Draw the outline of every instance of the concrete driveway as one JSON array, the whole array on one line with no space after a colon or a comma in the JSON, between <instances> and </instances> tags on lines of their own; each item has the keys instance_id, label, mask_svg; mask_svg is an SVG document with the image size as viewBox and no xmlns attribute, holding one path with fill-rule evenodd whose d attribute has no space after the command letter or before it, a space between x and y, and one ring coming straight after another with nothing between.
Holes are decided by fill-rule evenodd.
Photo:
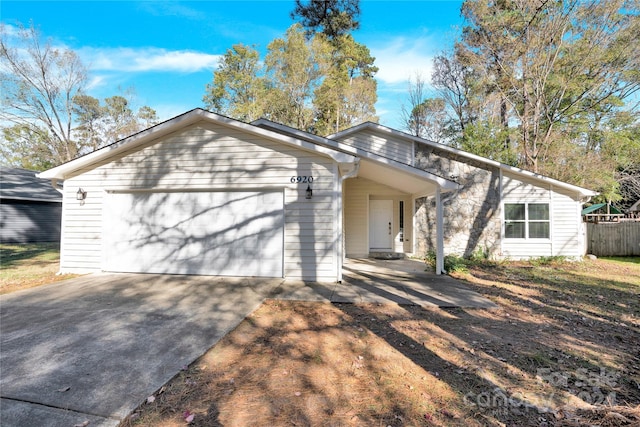
<instances>
[{"instance_id":1,"label":"concrete driveway","mask_svg":"<svg viewBox=\"0 0 640 427\"><path fill-rule=\"evenodd\" d=\"M113 274L101 274L82 277L10 294L0 297L0 426L71 426L89 421L89 426L114 426L180 370L201 355L261 304L264 299L283 280L239 279L187 276Z\"/></svg>"}]
</instances>

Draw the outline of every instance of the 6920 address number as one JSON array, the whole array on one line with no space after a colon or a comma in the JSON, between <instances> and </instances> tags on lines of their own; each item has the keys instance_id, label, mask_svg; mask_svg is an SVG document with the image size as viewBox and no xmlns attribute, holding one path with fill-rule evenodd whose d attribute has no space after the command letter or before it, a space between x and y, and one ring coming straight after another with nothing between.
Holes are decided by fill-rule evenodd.
<instances>
[{"instance_id":1,"label":"6920 address number","mask_svg":"<svg viewBox=\"0 0 640 427\"><path fill-rule=\"evenodd\" d=\"M292 176L290 180L291 183L312 183L314 179L313 176Z\"/></svg>"}]
</instances>

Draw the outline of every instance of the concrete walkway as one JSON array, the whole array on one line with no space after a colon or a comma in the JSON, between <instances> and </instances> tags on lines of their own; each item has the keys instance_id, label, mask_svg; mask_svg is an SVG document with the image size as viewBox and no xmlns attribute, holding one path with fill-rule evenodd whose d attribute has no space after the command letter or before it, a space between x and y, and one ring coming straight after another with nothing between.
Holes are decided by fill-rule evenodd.
<instances>
[{"instance_id":1,"label":"concrete walkway","mask_svg":"<svg viewBox=\"0 0 640 427\"><path fill-rule=\"evenodd\" d=\"M409 259L389 260L359 259L347 259L343 268L343 282L335 284L302 282L286 280L272 292L271 298L287 300L324 301L339 303L394 303L430 307L493 308L497 307L494 303L469 289L460 282L446 275L437 275L425 271L426 267L423 262Z\"/></svg>"},{"instance_id":2,"label":"concrete walkway","mask_svg":"<svg viewBox=\"0 0 640 427\"><path fill-rule=\"evenodd\" d=\"M410 261L348 260L344 267L345 273L342 284L307 283L278 279L260 279L130 274L100 274L87 276L0 296L0 426L72 426L89 422L89 426L115 426L157 389L205 352L268 298L295 300L362 303L366 302L412 304L425 306L490 308L496 306L449 277L424 273L424 263Z\"/></svg>"}]
</instances>

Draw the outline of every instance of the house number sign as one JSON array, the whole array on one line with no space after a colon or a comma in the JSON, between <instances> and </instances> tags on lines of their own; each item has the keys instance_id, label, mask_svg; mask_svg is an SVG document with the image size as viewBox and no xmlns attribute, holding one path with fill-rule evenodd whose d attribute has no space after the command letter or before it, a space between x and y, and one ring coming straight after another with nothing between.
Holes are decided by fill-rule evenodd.
<instances>
[{"instance_id":1,"label":"house number sign","mask_svg":"<svg viewBox=\"0 0 640 427\"><path fill-rule=\"evenodd\" d=\"M314 178L312 177L314 176L292 176L290 180L291 183L313 183Z\"/></svg>"}]
</instances>

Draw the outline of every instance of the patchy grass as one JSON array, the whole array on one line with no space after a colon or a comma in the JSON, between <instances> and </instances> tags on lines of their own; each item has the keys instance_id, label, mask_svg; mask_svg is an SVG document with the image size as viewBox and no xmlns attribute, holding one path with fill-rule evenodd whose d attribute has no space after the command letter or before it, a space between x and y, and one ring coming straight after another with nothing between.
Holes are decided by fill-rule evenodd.
<instances>
[{"instance_id":1,"label":"patchy grass","mask_svg":"<svg viewBox=\"0 0 640 427\"><path fill-rule=\"evenodd\" d=\"M427 309L410 306L368 304L364 305L267 301L221 341L142 404L121 426L182 426L191 415L191 425L206 426L318 425L333 426L640 426L640 264L633 259L574 262L547 260L542 263L471 263L455 277L501 306L497 309Z\"/></svg>"},{"instance_id":2,"label":"patchy grass","mask_svg":"<svg viewBox=\"0 0 640 427\"><path fill-rule=\"evenodd\" d=\"M31 244L0 244L0 295L69 278L76 275L56 275L59 270L59 245L55 243L35 243Z\"/></svg>"}]
</instances>

